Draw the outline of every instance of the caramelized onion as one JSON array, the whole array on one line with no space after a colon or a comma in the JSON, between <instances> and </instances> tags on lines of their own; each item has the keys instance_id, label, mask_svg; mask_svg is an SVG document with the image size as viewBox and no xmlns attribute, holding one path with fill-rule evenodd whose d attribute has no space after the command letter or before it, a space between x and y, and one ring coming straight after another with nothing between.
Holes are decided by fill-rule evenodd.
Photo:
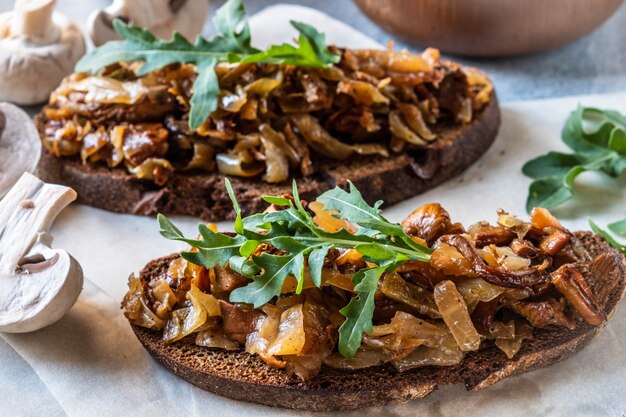
<instances>
[{"instance_id":1,"label":"caramelized onion","mask_svg":"<svg viewBox=\"0 0 626 417\"><path fill-rule=\"evenodd\" d=\"M391 299L410 306L416 309L419 313L436 319L441 317L434 300L432 292L416 285L407 282L394 272L390 274L386 274L382 282L380 290L384 295Z\"/></svg>"},{"instance_id":2,"label":"caramelized onion","mask_svg":"<svg viewBox=\"0 0 626 417\"><path fill-rule=\"evenodd\" d=\"M289 175L289 162L286 155L281 150L273 141L269 140L264 136L261 136L261 142L263 146L266 159L266 172L262 179L269 183L276 183L281 182L287 179Z\"/></svg>"},{"instance_id":3,"label":"caramelized onion","mask_svg":"<svg viewBox=\"0 0 626 417\"><path fill-rule=\"evenodd\" d=\"M398 105L398 108L405 122L420 138L430 142L435 140L436 136L427 125L423 118L422 112L420 110L416 105L412 104L403 103Z\"/></svg>"},{"instance_id":4,"label":"caramelized onion","mask_svg":"<svg viewBox=\"0 0 626 417\"><path fill-rule=\"evenodd\" d=\"M459 349L450 351L424 346L419 346L413 353L402 359L393 361L392 363L397 370L401 372L420 367L429 366L451 366L459 364L463 358L463 352Z\"/></svg>"},{"instance_id":5,"label":"caramelized onion","mask_svg":"<svg viewBox=\"0 0 626 417\"><path fill-rule=\"evenodd\" d=\"M220 308L218 302L212 295L204 293L191 283L191 288L186 294L187 299L191 302L191 306L178 309L173 311L163 330L162 339L163 343L171 343L181 339L194 332L205 323L208 316L217 316L221 315Z\"/></svg>"},{"instance_id":6,"label":"caramelized onion","mask_svg":"<svg viewBox=\"0 0 626 417\"><path fill-rule=\"evenodd\" d=\"M134 167L128 167L129 171L134 174L137 178L142 179L151 180L160 185L165 184L173 173L174 169L170 162L165 159L159 158L148 158L139 165Z\"/></svg>"},{"instance_id":7,"label":"caramelized onion","mask_svg":"<svg viewBox=\"0 0 626 417\"><path fill-rule=\"evenodd\" d=\"M480 278L463 278L456 281L456 288L462 296L466 304L469 311L473 311L474 307L480 302L489 302L499 297L505 290L505 288L491 284Z\"/></svg>"},{"instance_id":8,"label":"caramelized onion","mask_svg":"<svg viewBox=\"0 0 626 417\"><path fill-rule=\"evenodd\" d=\"M221 311L219 303L217 299L213 295L202 292L196 285L192 283L190 289L187 293L187 298L191 300L194 306L198 305L200 308L204 309L208 317L221 316Z\"/></svg>"},{"instance_id":9,"label":"caramelized onion","mask_svg":"<svg viewBox=\"0 0 626 417\"><path fill-rule=\"evenodd\" d=\"M305 343L304 318L302 309L303 305L299 304L290 308L282 313L280 318L280 322L277 335L268 348L267 355L298 355L302 350Z\"/></svg>"},{"instance_id":10,"label":"caramelized onion","mask_svg":"<svg viewBox=\"0 0 626 417\"><path fill-rule=\"evenodd\" d=\"M359 104L367 106L371 106L375 104L389 104L389 99L383 95L377 87L367 82L362 81L342 80L337 84L337 92L350 95L354 100L356 104Z\"/></svg>"},{"instance_id":11,"label":"caramelized onion","mask_svg":"<svg viewBox=\"0 0 626 417\"><path fill-rule=\"evenodd\" d=\"M256 80L244 87L245 92L249 94L254 94L262 96L266 96L270 93L275 89L281 85L282 81L282 73L279 73L279 78L270 78L264 77Z\"/></svg>"},{"instance_id":12,"label":"caramelized onion","mask_svg":"<svg viewBox=\"0 0 626 417\"><path fill-rule=\"evenodd\" d=\"M147 300L144 286L140 279L133 274L131 274L128 283L129 289L122 302L122 308L126 317L133 323L140 326L153 329L162 329L165 324L165 321L158 317L148 306L146 302Z\"/></svg>"},{"instance_id":13,"label":"caramelized onion","mask_svg":"<svg viewBox=\"0 0 626 417\"><path fill-rule=\"evenodd\" d=\"M264 170L264 166L259 163L247 163L242 160L241 154L234 155L228 154L217 154L216 159L219 172L225 175L229 175L246 177L250 177L258 175Z\"/></svg>"},{"instance_id":14,"label":"caramelized onion","mask_svg":"<svg viewBox=\"0 0 626 417\"><path fill-rule=\"evenodd\" d=\"M382 351L366 347L360 347L352 358L346 358L336 352L331 354L324 360L324 364L332 368L340 369L353 370L363 369L383 364L389 361L390 357L384 353Z\"/></svg>"},{"instance_id":15,"label":"caramelized onion","mask_svg":"<svg viewBox=\"0 0 626 417\"><path fill-rule=\"evenodd\" d=\"M228 112L235 113L239 112L246 103L247 99L245 92L240 89L235 93L226 90L222 90L219 99L219 108L220 108Z\"/></svg>"},{"instance_id":16,"label":"caramelized onion","mask_svg":"<svg viewBox=\"0 0 626 417\"><path fill-rule=\"evenodd\" d=\"M461 295L452 281L442 281L435 286L434 291L434 297L435 301L444 321L450 330L461 350L466 351L473 351L479 348L481 341L481 336L476 330L469 315L468 309Z\"/></svg>"},{"instance_id":17,"label":"caramelized onion","mask_svg":"<svg viewBox=\"0 0 626 417\"><path fill-rule=\"evenodd\" d=\"M265 315L256 322L256 330L248 334L246 339L245 348L246 352L253 354L258 354L261 358L263 360L271 366L280 368L285 366L287 364L267 354L267 351L269 347L276 338L278 333L280 318L273 315Z\"/></svg>"},{"instance_id":18,"label":"caramelized onion","mask_svg":"<svg viewBox=\"0 0 626 417\"><path fill-rule=\"evenodd\" d=\"M490 329L490 333L493 338L495 338L495 345L511 360L517 353L521 347L523 340L533 338L532 331L526 324L518 323L512 320L507 323L498 322L494 322Z\"/></svg>"},{"instance_id":19,"label":"caramelized onion","mask_svg":"<svg viewBox=\"0 0 626 417\"><path fill-rule=\"evenodd\" d=\"M497 223L501 226L505 227L513 232L517 235L518 239L523 239L531 228L531 224L523 221L518 218L507 213L503 211L499 212Z\"/></svg>"},{"instance_id":20,"label":"caramelized onion","mask_svg":"<svg viewBox=\"0 0 626 417\"><path fill-rule=\"evenodd\" d=\"M150 89L144 85L141 79L133 81L122 82L109 77L97 76L76 76L64 80L60 87L51 94L51 102L54 103L60 100L64 100L63 96L68 96L75 91L83 94L83 101L89 103L118 104L136 104L150 93Z\"/></svg>"},{"instance_id":21,"label":"caramelized onion","mask_svg":"<svg viewBox=\"0 0 626 417\"><path fill-rule=\"evenodd\" d=\"M155 313L160 319L166 320L178 300L176 295L165 280L161 279L153 285L152 294L156 301L155 306Z\"/></svg>"},{"instance_id":22,"label":"caramelized onion","mask_svg":"<svg viewBox=\"0 0 626 417\"><path fill-rule=\"evenodd\" d=\"M308 114L294 114L291 117L298 129L309 145L318 152L326 156L338 159L345 159L354 153L365 155L376 154L387 157L389 152L383 146L376 144L363 144L349 145L336 139L322 127L317 119Z\"/></svg>"},{"instance_id":23,"label":"caramelized onion","mask_svg":"<svg viewBox=\"0 0 626 417\"><path fill-rule=\"evenodd\" d=\"M370 333L364 334L363 341L365 345L375 349L379 349L388 354L395 359L399 359L405 357L415 350L419 346L424 345L432 348L453 350L456 349L456 344L447 329L430 323L405 312L397 311L389 324L375 325Z\"/></svg>"},{"instance_id":24,"label":"caramelized onion","mask_svg":"<svg viewBox=\"0 0 626 417\"><path fill-rule=\"evenodd\" d=\"M210 171L214 170L215 164L215 152L213 147L207 143L200 141L193 141L193 154L192 158L189 162L184 168L184 170L199 169Z\"/></svg>"},{"instance_id":25,"label":"caramelized onion","mask_svg":"<svg viewBox=\"0 0 626 417\"><path fill-rule=\"evenodd\" d=\"M196 337L195 341L196 345L212 348L230 351L239 349L239 344L236 342L227 338L220 330L212 329L206 329L208 330L199 331Z\"/></svg>"},{"instance_id":26,"label":"caramelized onion","mask_svg":"<svg viewBox=\"0 0 626 417\"><path fill-rule=\"evenodd\" d=\"M420 137L408 127L397 110L389 111L389 128L391 132L394 136L399 138L413 145L424 146L428 143Z\"/></svg>"},{"instance_id":27,"label":"caramelized onion","mask_svg":"<svg viewBox=\"0 0 626 417\"><path fill-rule=\"evenodd\" d=\"M283 134L274 130L269 124L261 124L259 127L259 131L261 134L262 138L272 142L275 146L279 148L282 153L288 158L291 164L296 165L300 162L300 157L296 151L288 144Z\"/></svg>"}]
</instances>

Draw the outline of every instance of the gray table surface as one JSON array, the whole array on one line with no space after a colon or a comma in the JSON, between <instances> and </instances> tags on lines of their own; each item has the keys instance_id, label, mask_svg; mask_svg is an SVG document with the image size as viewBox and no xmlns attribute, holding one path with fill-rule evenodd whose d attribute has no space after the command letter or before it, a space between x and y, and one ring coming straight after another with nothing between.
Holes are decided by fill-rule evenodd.
<instances>
[{"instance_id":1,"label":"gray table surface","mask_svg":"<svg viewBox=\"0 0 626 417\"><path fill-rule=\"evenodd\" d=\"M502 101L510 101L619 91L626 90L626 6L622 6L605 24L589 35L570 44L547 52L526 56L495 59L472 59L453 57L460 62L480 67L489 73L495 82L499 96ZM244 0L249 15L269 5L281 2L300 4L319 9L340 20L345 22L384 44L393 37L374 24L349 0ZM83 26L87 17L94 8L107 6L111 1L103 0L58 0L58 9L67 14ZM411 45L396 40L397 48L405 47L410 50L419 51L424 47ZM11 9L14 0L0 0L0 12ZM211 12L215 11L225 0L212 0ZM205 34L211 34L211 24L206 24Z\"/></svg>"}]
</instances>

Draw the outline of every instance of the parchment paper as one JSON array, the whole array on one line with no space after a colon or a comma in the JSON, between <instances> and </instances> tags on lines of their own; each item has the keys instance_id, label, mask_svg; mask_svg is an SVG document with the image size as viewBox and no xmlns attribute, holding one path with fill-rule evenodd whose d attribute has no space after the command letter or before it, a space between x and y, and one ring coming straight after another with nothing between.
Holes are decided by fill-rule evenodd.
<instances>
[{"instance_id":1,"label":"parchment paper","mask_svg":"<svg viewBox=\"0 0 626 417\"><path fill-rule=\"evenodd\" d=\"M22 335L3 335L0 341L0 390L7 399L0 408L0 415L28 415L109 416L128 415L163 416L170 415L193 416L301 416L326 414L281 410L229 400L200 390L165 371L139 345L119 309L119 303L126 289L126 279L130 272L139 270L150 259L169 253L183 246L161 239L154 218L115 214L75 204L58 218L52 231L56 246L65 248L81 262L87 278L83 292L74 308L59 322L38 332ZM623 416L626 412L626 309L622 306L604 332L589 346L571 358L548 368L505 380L486 390L470 394L461 386L445 387L424 400L404 404L329 415L346 416L452 416L456 415L507 416ZM550 150L566 150L558 136L564 120L578 103L626 111L626 93L504 104L501 131L495 144L481 160L462 175L427 193L386 209L387 218L399 221L420 204L438 200L448 209L454 220L467 224L484 219L495 220L496 209L503 208L515 214L524 215L524 203L530 181L521 174L520 168L526 160ZM317 11L303 7L279 5L264 10L251 19L253 37L258 45L283 41L296 35L286 22L295 19L314 24L326 33L330 42L355 47L380 47L377 43L351 28ZM576 185L581 197L554 211L571 230L588 229L586 217L591 216L602 225L626 215L625 177L615 180L584 173ZM188 234L195 233L196 218L173 217L177 224ZM219 223L220 230L232 230L232 223Z\"/></svg>"}]
</instances>

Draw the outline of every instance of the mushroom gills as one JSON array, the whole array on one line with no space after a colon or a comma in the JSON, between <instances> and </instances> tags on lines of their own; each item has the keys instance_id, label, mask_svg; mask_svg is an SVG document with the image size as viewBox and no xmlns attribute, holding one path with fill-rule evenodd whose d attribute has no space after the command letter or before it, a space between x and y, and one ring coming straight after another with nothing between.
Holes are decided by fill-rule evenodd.
<instances>
[{"instance_id":1,"label":"mushroom gills","mask_svg":"<svg viewBox=\"0 0 626 417\"><path fill-rule=\"evenodd\" d=\"M22 333L38 330L56 322L62 317L76 301L82 289L83 281L83 273L80 264L64 250L52 249L38 242L32 247L32 252L38 258L43 258L43 262L31 263L17 268L14 274L0 276L0 325L0 331L11 333Z\"/></svg>"}]
</instances>

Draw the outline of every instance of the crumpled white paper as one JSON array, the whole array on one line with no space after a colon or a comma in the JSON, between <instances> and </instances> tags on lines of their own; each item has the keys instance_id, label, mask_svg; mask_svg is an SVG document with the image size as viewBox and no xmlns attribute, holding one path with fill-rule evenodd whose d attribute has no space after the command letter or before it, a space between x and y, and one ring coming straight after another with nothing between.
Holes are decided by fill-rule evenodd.
<instances>
[{"instance_id":1,"label":"crumpled white paper","mask_svg":"<svg viewBox=\"0 0 626 417\"><path fill-rule=\"evenodd\" d=\"M87 277L84 290L76 305L60 322L35 333L20 335L3 335L0 341L0 391L6 399L0 409L0 415L27 415L110 416L128 415L151 416L204 416L218 413L222 417L250 415L261 416L317 416L326 414L275 409L226 399L200 390L171 374L156 363L136 340L119 309L119 303L126 289L126 279L130 272L138 270L149 260L181 248L179 244L161 238L154 218L115 214L77 205L69 208L59 217L52 231L56 247L65 248L80 261ZM470 394L461 386L444 387L424 400L378 408L331 414L344 416L453 416L457 415L506 416L623 416L626 412L626 310L622 305L604 332L586 348L569 359L548 368L505 380L486 390ZM427 193L386 209L385 215L398 222L420 204L438 200L449 210L454 220L467 224L484 219L494 220L496 209L501 208L522 216L529 181L519 171L526 160L550 150L566 150L559 137L565 117L579 104L616 109L626 113L626 93L504 104L503 122L497 141L485 156L462 175ZM253 37L259 46L292 38L295 32L288 24L289 18L305 21L325 31L330 42L353 47L378 47L377 43L351 28L317 11L299 6L280 6L269 7L251 19ZM584 174L576 185L581 197L554 211L571 230L588 229L586 217L591 216L602 225L626 215L625 177L614 181L592 174ZM195 233L196 218L174 217L176 222L187 235ZM232 229L232 223L220 223L220 230Z\"/></svg>"}]
</instances>

